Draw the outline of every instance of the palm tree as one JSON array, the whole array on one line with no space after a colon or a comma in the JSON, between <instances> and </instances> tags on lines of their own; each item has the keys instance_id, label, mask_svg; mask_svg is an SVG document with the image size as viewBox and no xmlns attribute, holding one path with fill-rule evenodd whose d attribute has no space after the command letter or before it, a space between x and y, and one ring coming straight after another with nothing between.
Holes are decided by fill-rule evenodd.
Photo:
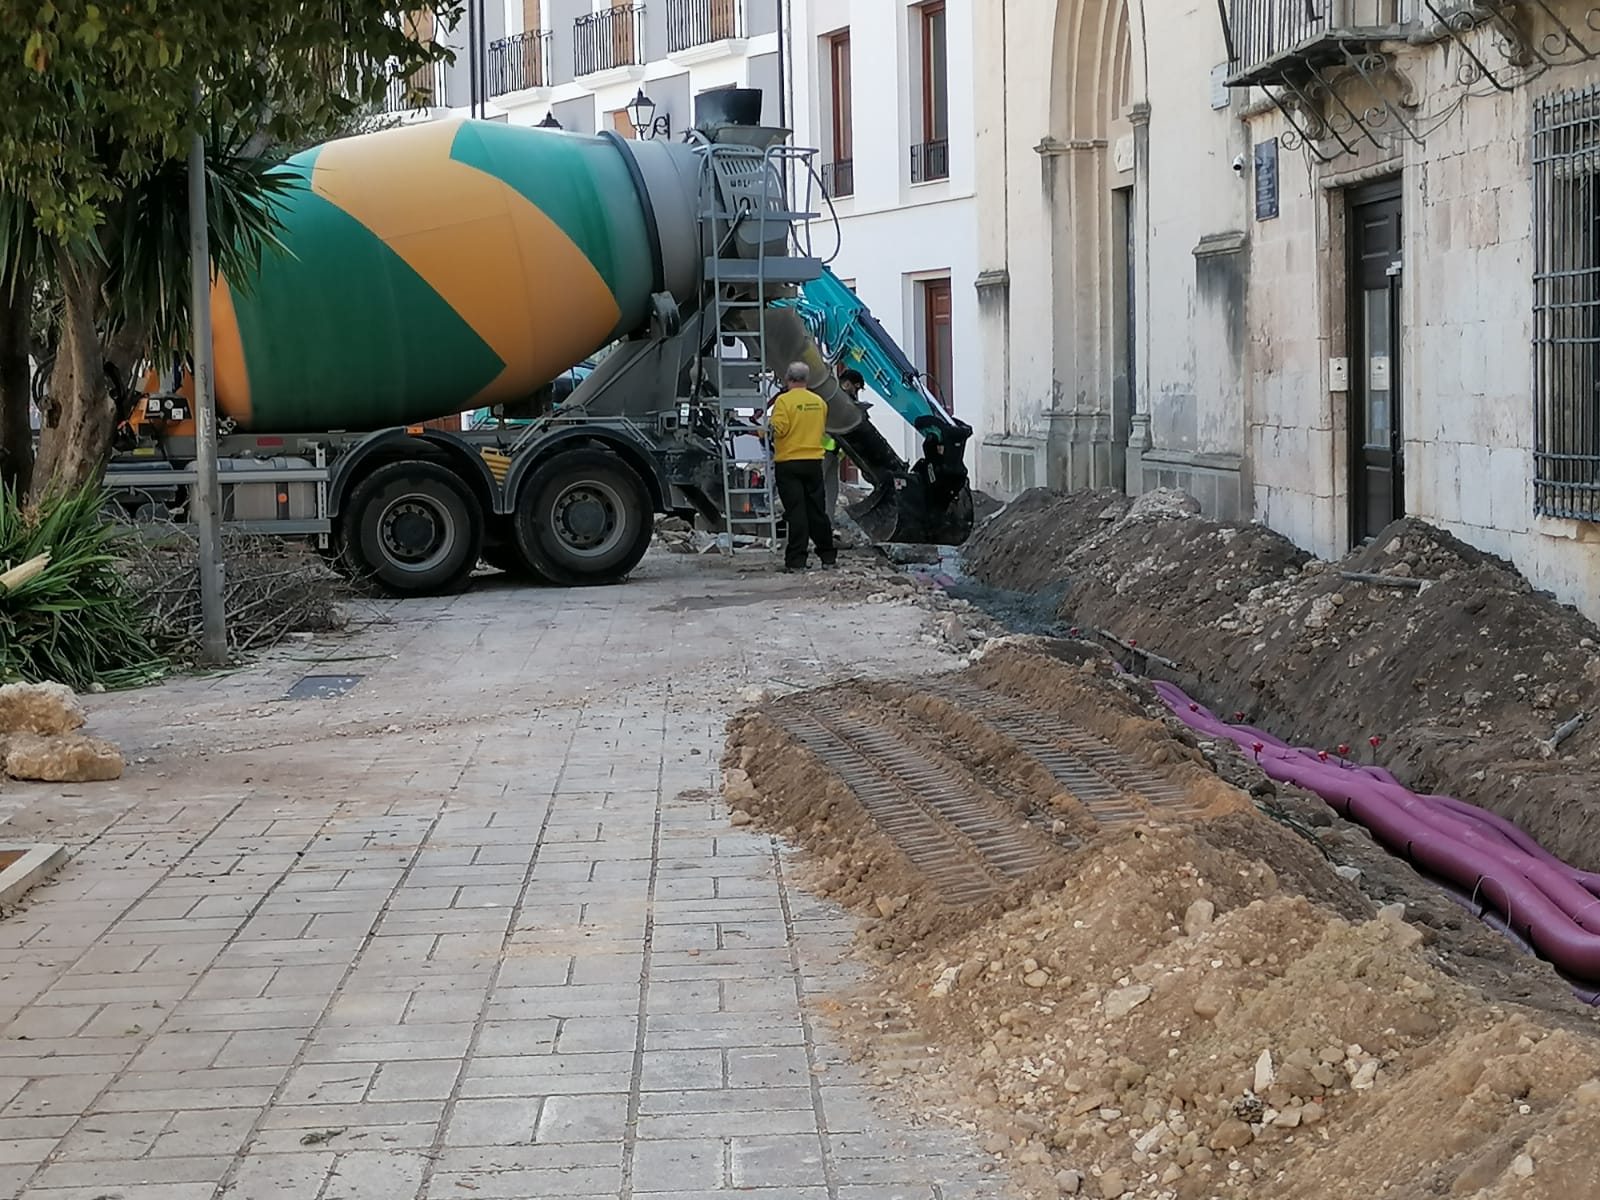
<instances>
[{"instance_id":1,"label":"palm tree","mask_svg":"<svg viewBox=\"0 0 1600 1200\"><path fill-rule=\"evenodd\" d=\"M42 246L25 261L32 275L25 275L21 249L27 245L14 224L6 237L16 280L54 283L62 299L50 357L39 365L45 386L38 390L43 417L38 460L33 469L32 492L36 496L63 482L72 486L98 476L109 456L116 427L125 416L135 370L145 361L188 354L191 301L187 164L177 159L165 161L125 193L96 231L92 255L57 246ZM278 169L278 155L260 152L260 139L243 125L214 122L207 143L207 203L212 271L244 287L256 273L263 254L281 252L276 212L278 200L297 183L293 175ZM79 404L60 403L71 392L82 398ZM76 414L71 424L62 420L63 411ZM0 269L9 260L0 249Z\"/></svg>"}]
</instances>

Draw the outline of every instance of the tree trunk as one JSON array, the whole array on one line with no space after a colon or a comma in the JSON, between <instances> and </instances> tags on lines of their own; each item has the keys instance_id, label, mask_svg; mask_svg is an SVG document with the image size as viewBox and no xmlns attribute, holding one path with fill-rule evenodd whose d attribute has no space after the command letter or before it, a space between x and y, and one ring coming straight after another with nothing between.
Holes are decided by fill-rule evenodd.
<instances>
[{"instance_id":1,"label":"tree trunk","mask_svg":"<svg viewBox=\"0 0 1600 1200\"><path fill-rule=\"evenodd\" d=\"M31 375L29 363L30 321L33 288L30 280L18 280L13 290L0 289L0 490L12 489L25 493L31 479L33 456L31 420Z\"/></svg>"},{"instance_id":2,"label":"tree trunk","mask_svg":"<svg viewBox=\"0 0 1600 1200\"><path fill-rule=\"evenodd\" d=\"M115 374L118 389L126 401L140 382L137 373L139 368L147 364L149 336L147 329L125 326L111 335L105 346L107 364ZM131 414L127 411L120 411L117 415L118 421L127 419Z\"/></svg>"},{"instance_id":3,"label":"tree trunk","mask_svg":"<svg viewBox=\"0 0 1600 1200\"><path fill-rule=\"evenodd\" d=\"M65 253L58 253L58 267L64 303L60 338L45 405L39 455L30 492L36 500L49 492L74 490L99 479L109 457L116 421L115 407L107 387L105 372L106 357L98 326L104 307L102 291L103 273L99 265L79 261Z\"/></svg>"}]
</instances>

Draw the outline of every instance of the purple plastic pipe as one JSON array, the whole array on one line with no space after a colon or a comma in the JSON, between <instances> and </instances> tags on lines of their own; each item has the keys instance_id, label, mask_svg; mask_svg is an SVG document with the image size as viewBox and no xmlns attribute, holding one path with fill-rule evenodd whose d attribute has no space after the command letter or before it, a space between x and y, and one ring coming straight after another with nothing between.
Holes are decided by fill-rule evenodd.
<instances>
[{"instance_id":1,"label":"purple plastic pipe","mask_svg":"<svg viewBox=\"0 0 1600 1200\"><path fill-rule=\"evenodd\" d=\"M1401 786L1387 770L1322 760L1318 752L1292 748L1260 729L1230 726L1169 682L1153 681L1158 694L1180 719L1201 732L1228 739L1255 757L1268 777L1298 785L1319 795L1337 811L1367 827L1384 845L1499 911L1508 928L1576 980L1600 981L1600 877L1560 861L1509 822L1452 797L1421 796Z\"/></svg>"}]
</instances>

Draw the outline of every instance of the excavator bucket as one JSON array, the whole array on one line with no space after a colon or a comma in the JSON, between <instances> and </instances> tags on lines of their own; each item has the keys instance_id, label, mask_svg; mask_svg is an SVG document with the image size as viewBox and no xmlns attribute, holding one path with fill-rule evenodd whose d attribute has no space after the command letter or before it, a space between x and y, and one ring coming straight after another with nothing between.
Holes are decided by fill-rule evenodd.
<instances>
[{"instance_id":1,"label":"excavator bucket","mask_svg":"<svg viewBox=\"0 0 1600 1200\"><path fill-rule=\"evenodd\" d=\"M903 395L895 407L914 427L922 439L923 457L909 468L857 403L840 388L834 368L797 310L777 306L766 311L766 336L770 369L780 373L789 362L804 362L811 371L811 388L829 404L829 432L872 487L871 495L846 510L874 544L899 543L955 546L963 544L974 528L974 506L964 457L971 427L931 407L919 391L909 403ZM900 355L877 323L859 316L852 327L859 335L871 334L876 345ZM891 383L902 384L898 372L884 373ZM904 373L910 375L910 363L903 363Z\"/></svg>"},{"instance_id":2,"label":"excavator bucket","mask_svg":"<svg viewBox=\"0 0 1600 1200\"><path fill-rule=\"evenodd\" d=\"M874 544L890 543L959 546L970 536L975 522L975 508L963 457L970 430L963 425L945 426L935 431L924 429L924 457L909 470L870 421L863 421L853 431L835 436L842 450L857 465L873 488L872 494L845 510Z\"/></svg>"},{"instance_id":3,"label":"excavator bucket","mask_svg":"<svg viewBox=\"0 0 1600 1200\"><path fill-rule=\"evenodd\" d=\"M894 543L959 547L970 536L975 522L974 500L969 487L964 487L950 502L940 505L930 505L926 487L913 477L901 488L878 489L869 497L846 510L874 544Z\"/></svg>"}]
</instances>

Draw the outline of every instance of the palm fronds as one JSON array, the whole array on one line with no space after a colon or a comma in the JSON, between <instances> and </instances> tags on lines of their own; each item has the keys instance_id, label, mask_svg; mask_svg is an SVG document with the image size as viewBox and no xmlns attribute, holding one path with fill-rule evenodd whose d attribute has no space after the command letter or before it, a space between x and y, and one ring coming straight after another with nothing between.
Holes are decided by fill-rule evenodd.
<instances>
[{"instance_id":1,"label":"palm fronds","mask_svg":"<svg viewBox=\"0 0 1600 1200\"><path fill-rule=\"evenodd\" d=\"M187 346L191 297L187 162L175 158L162 163L129 190L98 237L109 269L107 288L112 328L131 327L147 333L150 348L174 350ZM282 252L277 208L282 197L304 183L298 175L276 169L272 159L259 154L247 127L214 122L206 142L208 231L212 271L242 288L256 275L263 253Z\"/></svg>"},{"instance_id":2,"label":"palm fronds","mask_svg":"<svg viewBox=\"0 0 1600 1200\"><path fill-rule=\"evenodd\" d=\"M55 681L80 691L138 686L162 675L165 664L148 639L148 616L124 578L119 550L123 532L104 518L105 495L98 487L52 496L35 506L26 506L13 492L0 493L0 571L10 572L11 585L0 587L0 683Z\"/></svg>"}]
</instances>

